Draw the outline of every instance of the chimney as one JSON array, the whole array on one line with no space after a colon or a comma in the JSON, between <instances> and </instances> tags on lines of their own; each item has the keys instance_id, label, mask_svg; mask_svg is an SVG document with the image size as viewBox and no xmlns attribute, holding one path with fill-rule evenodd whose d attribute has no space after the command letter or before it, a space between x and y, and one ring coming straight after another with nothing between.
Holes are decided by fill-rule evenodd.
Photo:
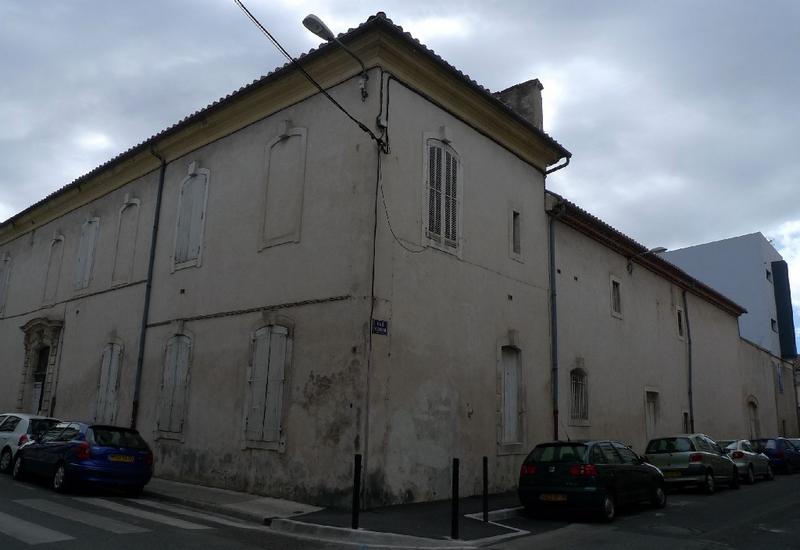
<instances>
[{"instance_id":1,"label":"chimney","mask_svg":"<svg viewBox=\"0 0 800 550\"><path fill-rule=\"evenodd\" d=\"M542 102L541 91L544 88L537 78L515 85L502 91L492 94L508 106L514 111L540 130L543 129Z\"/></svg>"}]
</instances>

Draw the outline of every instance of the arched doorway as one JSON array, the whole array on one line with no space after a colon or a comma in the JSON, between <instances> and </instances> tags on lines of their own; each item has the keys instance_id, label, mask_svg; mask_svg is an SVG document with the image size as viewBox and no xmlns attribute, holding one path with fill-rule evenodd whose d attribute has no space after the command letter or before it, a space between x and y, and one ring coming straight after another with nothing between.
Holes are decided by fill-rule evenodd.
<instances>
[{"instance_id":1,"label":"arched doorway","mask_svg":"<svg viewBox=\"0 0 800 550\"><path fill-rule=\"evenodd\" d=\"M21 328L25 334L24 340L25 350L25 362L17 400L17 410L38 414L52 414L53 400L55 394L56 362L63 322L44 318L40 318L29 321Z\"/></svg>"}]
</instances>

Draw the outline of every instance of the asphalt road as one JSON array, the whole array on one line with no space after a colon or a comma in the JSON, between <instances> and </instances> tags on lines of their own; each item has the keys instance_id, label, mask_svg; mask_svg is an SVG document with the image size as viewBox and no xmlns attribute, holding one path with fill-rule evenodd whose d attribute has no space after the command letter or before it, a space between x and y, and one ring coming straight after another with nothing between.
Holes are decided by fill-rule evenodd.
<instances>
[{"instance_id":1,"label":"asphalt road","mask_svg":"<svg viewBox=\"0 0 800 550\"><path fill-rule=\"evenodd\" d=\"M580 522L568 522L562 514L545 518L522 517L500 522L522 529L532 531L533 535L515 539L491 546L509 550L534 548L538 550L574 548L601 549L698 549L702 548L725 549L800 548L800 474L790 476L782 475L770 482L761 481L752 486L743 485L739 490L720 489L715 495L708 496L692 491L675 492L668 494L668 506L662 510L648 509L645 505L621 511L614 524L605 524L588 519Z\"/></svg>"},{"instance_id":2,"label":"asphalt road","mask_svg":"<svg viewBox=\"0 0 800 550\"><path fill-rule=\"evenodd\" d=\"M16 482L7 475L0 475L0 549L7 550L38 548L54 548L66 550L144 549L151 550L224 550L268 549L313 550L338 547L333 544L287 537L272 532L268 527L171 505L145 498L129 499L111 492L100 492L59 495L42 485L34 482Z\"/></svg>"}]
</instances>

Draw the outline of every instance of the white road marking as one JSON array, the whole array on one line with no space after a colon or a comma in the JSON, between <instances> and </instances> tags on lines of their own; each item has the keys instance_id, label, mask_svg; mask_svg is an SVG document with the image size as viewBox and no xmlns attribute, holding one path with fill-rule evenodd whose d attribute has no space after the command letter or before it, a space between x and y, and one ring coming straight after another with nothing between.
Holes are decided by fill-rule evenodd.
<instances>
[{"instance_id":1,"label":"white road marking","mask_svg":"<svg viewBox=\"0 0 800 550\"><path fill-rule=\"evenodd\" d=\"M148 532L149 529L144 528L133 525L95 514L78 510L44 499L21 499L13 502L62 518L84 524L117 534L124 534Z\"/></svg>"},{"instance_id":2,"label":"white road marking","mask_svg":"<svg viewBox=\"0 0 800 550\"><path fill-rule=\"evenodd\" d=\"M112 511L137 517L183 529L194 530L212 529L210 527L163 515L150 512L136 508L97 498L83 497L72 497L76 500L90 505L104 508Z\"/></svg>"},{"instance_id":3,"label":"white road marking","mask_svg":"<svg viewBox=\"0 0 800 550\"><path fill-rule=\"evenodd\" d=\"M130 501L146 506L186 516L217 523L223 525L252 530L261 530L270 531L270 529L262 525L254 525L239 521L224 518L162 503L143 499L127 499Z\"/></svg>"},{"instance_id":4,"label":"white road marking","mask_svg":"<svg viewBox=\"0 0 800 550\"><path fill-rule=\"evenodd\" d=\"M21 519L4 513L0 512L0 532L30 545L58 542L75 539L73 537Z\"/></svg>"}]
</instances>

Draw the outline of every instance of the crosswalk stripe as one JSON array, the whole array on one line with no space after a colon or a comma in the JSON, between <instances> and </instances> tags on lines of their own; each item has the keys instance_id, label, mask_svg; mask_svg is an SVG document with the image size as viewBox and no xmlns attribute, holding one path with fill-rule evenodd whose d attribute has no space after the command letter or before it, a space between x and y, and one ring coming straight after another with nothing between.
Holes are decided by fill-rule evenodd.
<instances>
[{"instance_id":1,"label":"crosswalk stripe","mask_svg":"<svg viewBox=\"0 0 800 550\"><path fill-rule=\"evenodd\" d=\"M74 539L74 537L65 534L21 519L4 513L0 512L0 532L30 545L58 542Z\"/></svg>"},{"instance_id":2,"label":"crosswalk stripe","mask_svg":"<svg viewBox=\"0 0 800 550\"><path fill-rule=\"evenodd\" d=\"M87 497L73 497L75 500L120 513L134 516L179 528L192 530L211 529L211 527L190 522L175 518L138 509L102 499Z\"/></svg>"},{"instance_id":3,"label":"crosswalk stripe","mask_svg":"<svg viewBox=\"0 0 800 550\"><path fill-rule=\"evenodd\" d=\"M84 524L117 534L124 534L148 532L149 529L144 528L95 514L78 510L44 499L21 499L14 502L33 509L37 510L69 520Z\"/></svg>"},{"instance_id":4,"label":"crosswalk stripe","mask_svg":"<svg viewBox=\"0 0 800 550\"><path fill-rule=\"evenodd\" d=\"M127 499L140 505L162 510L219 524L249 530L257 530L272 531L263 525L256 525L203 513L185 509L177 506L173 506L158 502L142 499Z\"/></svg>"}]
</instances>

